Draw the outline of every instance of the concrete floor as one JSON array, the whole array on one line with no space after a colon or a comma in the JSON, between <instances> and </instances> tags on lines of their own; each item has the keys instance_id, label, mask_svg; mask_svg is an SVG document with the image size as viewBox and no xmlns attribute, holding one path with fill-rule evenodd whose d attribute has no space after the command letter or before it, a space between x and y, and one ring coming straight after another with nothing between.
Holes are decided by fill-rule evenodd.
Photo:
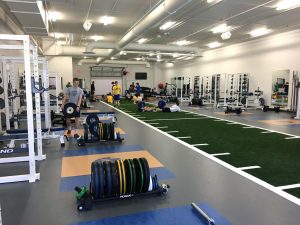
<instances>
[{"instance_id":1,"label":"concrete floor","mask_svg":"<svg viewBox=\"0 0 300 225\"><path fill-rule=\"evenodd\" d=\"M232 223L236 225L268 225L299 224L300 218L300 207L263 187L239 175L198 153L120 112L116 112L118 120L118 126L124 129L128 135L123 145L141 145L175 174L176 178L162 181L171 185L170 193L164 198L150 196L139 199L127 199L123 201L113 201L96 205L92 211L81 213L77 213L75 196L74 192L60 192L61 164L64 149L60 147L59 142L53 142L43 147L48 157L45 161L38 163L38 169L41 174L41 180L35 183L28 183L0 184L0 201L2 212L2 219L3 225L65 225L82 221L89 221L101 218L171 207L190 204L192 202L207 202ZM285 113L276 114L273 112L265 113L257 112L248 116L224 116L216 114L209 110L180 106L188 110L231 120L299 135L300 131L300 126L273 126L257 122L255 118L262 118L269 119L290 117ZM18 164L0 165L0 175L16 174L27 169L27 164ZM71 141L63 148L68 149L78 149L75 142ZM114 111L100 103L99 107L105 111Z\"/></svg>"}]
</instances>

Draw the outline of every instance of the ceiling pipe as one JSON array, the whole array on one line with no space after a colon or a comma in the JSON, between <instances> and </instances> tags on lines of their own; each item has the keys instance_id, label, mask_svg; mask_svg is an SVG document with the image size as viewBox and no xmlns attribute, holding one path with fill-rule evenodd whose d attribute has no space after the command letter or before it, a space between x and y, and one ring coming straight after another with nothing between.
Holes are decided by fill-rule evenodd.
<instances>
[{"instance_id":1,"label":"ceiling pipe","mask_svg":"<svg viewBox=\"0 0 300 225\"><path fill-rule=\"evenodd\" d=\"M126 46L136 38L142 34L169 15L174 13L178 10L184 7L188 4L194 0L163 0L165 1L160 1L142 18L134 25L130 28L128 32L122 37L116 45L114 49L110 54L108 57L111 57L118 53L121 49L126 48ZM90 49L92 48L88 45L85 53L91 53ZM94 41L94 44L91 44L92 47L97 46L97 45ZM99 60L99 63L103 62L106 58Z\"/></svg>"},{"instance_id":2,"label":"ceiling pipe","mask_svg":"<svg viewBox=\"0 0 300 225\"><path fill-rule=\"evenodd\" d=\"M87 45L84 51L82 51L84 55L85 54L95 54L94 49L119 49L118 45L116 43L110 42L103 42L95 41L97 42L92 42Z\"/></svg>"},{"instance_id":3,"label":"ceiling pipe","mask_svg":"<svg viewBox=\"0 0 300 225\"><path fill-rule=\"evenodd\" d=\"M135 61L119 60L106 60L100 64L111 64L128 65L145 65L146 68L150 68L150 64L149 62L139 61ZM94 59L82 59L78 61L78 65L87 64L98 64L98 61L100 60Z\"/></svg>"},{"instance_id":4,"label":"ceiling pipe","mask_svg":"<svg viewBox=\"0 0 300 225\"><path fill-rule=\"evenodd\" d=\"M178 10L184 7L194 0L165 0L158 3L150 10L148 14L147 14L139 21L119 40L118 45L121 49L125 47L128 44L134 39L142 34L151 27L159 22L167 16L174 13Z\"/></svg>"},{"instance_id":5,"label":"ceiling pipe","mask_svg":"<svg viewBox=\"0 0 300 225\"><path fill-rule=\"evenodd\" d=\"M153 44L144 44L130 43L122 50L125 51L129 51L133 50L138 51L148 51L157 52L157 51L161 52L165 51L166 52L182 53L195 54L195 56L202 56L202 52L199 48L188 46L167 45ZM90 54L92 51L94 56L95 54L95 49L112 49L114 45L115 46L117 46L113 43L103 42L92 42L92 43L88 45L83 53L86 54ZM109 58L109 54L105 56ZM112 52L114 51L113 49Z\"/></svg>"},{"instance_id":6,"label":"ceiling pipe","mask_svg":"<svg viewBox=\"0 0 300 225\"><path fill-rule=\"evenodd\" d=\"M128 50L147 51L159 51L172 52L177 53L175 52L188 53L194 54L197 56L201 56L202 53L200 49L195 47L185 46L169 45L151 44L144 44L130 43L132 44L128 44L124 49L125 51Z\"/></svg>"},{"instance_id":7,"label":"ceiling pipe","mask_svg":"<svg viewBox=\"0 0 300 225\"><path fill-rule=\"evenodd\" d=\"M82 56L82 53L85 49L85 47L73 46L63 46L53 45L55 46L51 47L46 50L44 48L44 55L47 56ZM101 57L106 57L109 55L110 51L104 51L106 52L99 50L101 51L95 51L95 54L92 56Z\"/></svg>"}]
</instances>

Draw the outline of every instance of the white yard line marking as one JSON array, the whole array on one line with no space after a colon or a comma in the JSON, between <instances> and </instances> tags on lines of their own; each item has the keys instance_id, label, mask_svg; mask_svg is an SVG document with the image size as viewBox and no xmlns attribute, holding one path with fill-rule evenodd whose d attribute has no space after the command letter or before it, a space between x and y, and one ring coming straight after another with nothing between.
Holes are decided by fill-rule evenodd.
<instances>
[{"instance_id":1,"label":"white yard line marking","mask_svg":"<svg viewBox=\"0 0 300 225\"><path fill-rule=\"evenodd\" d=\"M299 136L296 136L292 137L287 137L284 139L299 139L300 137Z\"/></svg>"},{"instance_id":2,"label":"white yard line marking","mask_svg":"<svg viewBox=\"0 0 300 225\"><path fill-rule=\"evenodd\" d=\"M273 130L269 129L256 126L250 125L253 127L263 130L268 131L272 131L272 132L281 134L286 135L292 137L296 137L300 138L300 136L298 136L290 134L283 132ZM249 126L249 124L242 123L238 122L225 119L221 119L224 121L231 122L229 123L234 123L246 126ZM206 114L197 113L197 114L208 118L220 120L220 118L212 116L204 115ZM182 110L180 111L187 112L186 110Z\"/></svg>"},{"instance_id":3,"label":"white yard line marking","mask_svg":"<svg viewBox=\"0 0 300 225\"><path fill-rule=\"evenodd\" d=\"M138 116L134 116L139 119L143 119L147 117Z\"/></svg>"},{"instance_id":4,"label":"white yard line marking","mask_svg":"<svg viewBox=\"0 0 300 225\"><path fill-rule=\"evenodd\" d=\"M225 155L229 155L231 154L227 152L225 153L220 153L210 154L213 156L220 156Z\"/></svg>"},{"instance_id":5,"label":"white yard line marking","mask_svg":"<svg viewBox=\"0 0 300 225\"><path fill-rule=\"evenodd\" d=\"M178 133L180 131L166 131L166 133Z\"/></svg>"},{"instance_id":6,"label":"white yard line marking","mask_svg":"<svg viewBox=\"0 0 300 225\"><path fill-rule=\"evenodd\" d=\"M274 186L256 177L237 168L229 164L218 158L213 156L208 153L201 150L189 144L184 141L154 127L150 125L143 121L139 120L133 116L129 115L123 111L116 108L104 102L101 102L104 104L126 115L148 127L158 132L163 135L164 135L177 142L202 155L215 162L246 178L254 182L259 185L264 187L269 190L298 205L300 206L300 199L286 192L281 190ZM216 120L216 117L208 116L203 114L197 113L200 115L202 115L208 118L215 118ZM274 132L283 134L291 136L295 136L281 132L274 131ZM264 130L272 131L274 130L269 130L264 128L258 127L257 128ZM229 122L233 122L235 121L225 120L225 121ZM247 126L247 124L237 123L239 124Z\"/></svg>"},{"instance_id":7,"label":"white yard line marking","mask_svg":"<svg viewBox=\"0 0 300 225\"><path fill-rule=\"evenodd\" d=\"M160 123L149 123L147 124L154 125L158 125Z\"/></svg>"},{"instance_id":8,"label":"white yard line marking","mask_svg":"<svg viewBox=\"0 0 300 225\"><path fill-rule=\"evenodd\" d=\"M178 118L174 119L176 118L172 119L166 119L168 118L164 119L156 119L144 120L144 122L159 121L164 121L164 120L168 121L183 120L192 120L207 119L205 118Z\"/></svg>"},{"instance_id":9,"label":"white yard line marking","mask_svg":"<svg viewBox=\"0 0 300 225\"><path fill-rule=\"evenodd\" d=\"M300 188L300 183L296 184L282 186L278 186L277 188L283 190L289 189Z\"/></svg>"},{"instance_id":10,"label":"white yard line marking","mask_svg":"<svg viewBox=\"0 0 300 225\"><path fill-rule=\"evenodd\" d=\"M184 139L193 138L190 136L184 136L182 137L176 137L176 138L180 139Z\"/></svg>"},{"instance_id":11,"label":"white yard line marking","mask_svg":"<svg viewBox=\"0 0 300 225\"><path fill-rule=\"evenodd\" d=\"M246 127L241 127L244 129L250 129L255 128L257 127L248 126Z\"/></svg>"},{"instance_id":12,"label":"white yard line marking","mask_svg":"<svg viewBox=\"0 0 300 225\"><path fill-rule=\"evenodd\" d=\"M199 144L192 144L192 146L206 146L210 144L207 143L203 143Z\"/></svg>"},{"instance_id":13,"label":"white yard line marking","mask_svg":"<svg viewBox=\"0 0 300 225\"><path fill-rule=\"evenodd\" d=\"M250 166L246 167L240 167L237 169L244 170L248 170L253 169L262 168L259 166Z\"/></svg>"},{"instance_id":14,"label":"white yard line marking","mask_svg":"<svg viewBox=\"0 0 300 225\"><path fill-rule=\"evenodd\" d=\"M265 134L270 133L275 133L272 131L263 131L265 132L260 132Z\"/></svg>"},{"instance_id":15,"label":"white yard line marking","mask_svg":"<svg viewBox=\"0 0 300 225\"><path fill-rule=\"evenodd\" d=\"M160 129L164 128L168 128L168 126L163 126L159 127L154 127Z\"/></svg>"}]
</instances>

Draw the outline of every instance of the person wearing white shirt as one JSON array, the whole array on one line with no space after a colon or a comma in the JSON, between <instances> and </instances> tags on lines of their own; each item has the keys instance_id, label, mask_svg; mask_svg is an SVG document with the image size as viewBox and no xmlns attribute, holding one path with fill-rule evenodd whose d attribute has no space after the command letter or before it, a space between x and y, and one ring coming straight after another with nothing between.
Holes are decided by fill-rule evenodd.
<instances>
[{"instance_id":1,"label":"person wearing white shirt","mask_svg":"<svg viewBox=\"0 0 300 225\"><path fill-rule=\"evenodd\" d=\"M179 112L180 111L179 102L178 100L175 104L170 107L171 108L166 107L162 109L162 112Z\"/></svg>"}]
</instances>

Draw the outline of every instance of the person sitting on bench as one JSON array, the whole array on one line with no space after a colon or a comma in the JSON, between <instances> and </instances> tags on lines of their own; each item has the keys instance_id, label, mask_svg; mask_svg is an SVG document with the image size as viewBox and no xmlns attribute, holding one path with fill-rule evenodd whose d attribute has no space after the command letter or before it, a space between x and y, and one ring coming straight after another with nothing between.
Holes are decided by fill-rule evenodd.
<instances>
[{"instance_id":1,"label":"person sitting on bench","mask_svg":"<svg viewBox=\"0 0 300 225\"><path fill-rule=\"evenodd\" d=\"M79 86L79 80L78 78L74 78L73 81L73 87L71 87L67 88L66 93L65 91L64 97L62 101L61 109L64 110L64 105L68 102L70 102L76 104L77 106L76 110L77 112L75 119L76 124L74 138L78 138L80 136L77 134L80 123L79 118L80 120L80 106L82 101L83 91ZM66 118L66 122L68 130L67 135L71 134L71 118Z\"/></svg>"}]
</instances>

